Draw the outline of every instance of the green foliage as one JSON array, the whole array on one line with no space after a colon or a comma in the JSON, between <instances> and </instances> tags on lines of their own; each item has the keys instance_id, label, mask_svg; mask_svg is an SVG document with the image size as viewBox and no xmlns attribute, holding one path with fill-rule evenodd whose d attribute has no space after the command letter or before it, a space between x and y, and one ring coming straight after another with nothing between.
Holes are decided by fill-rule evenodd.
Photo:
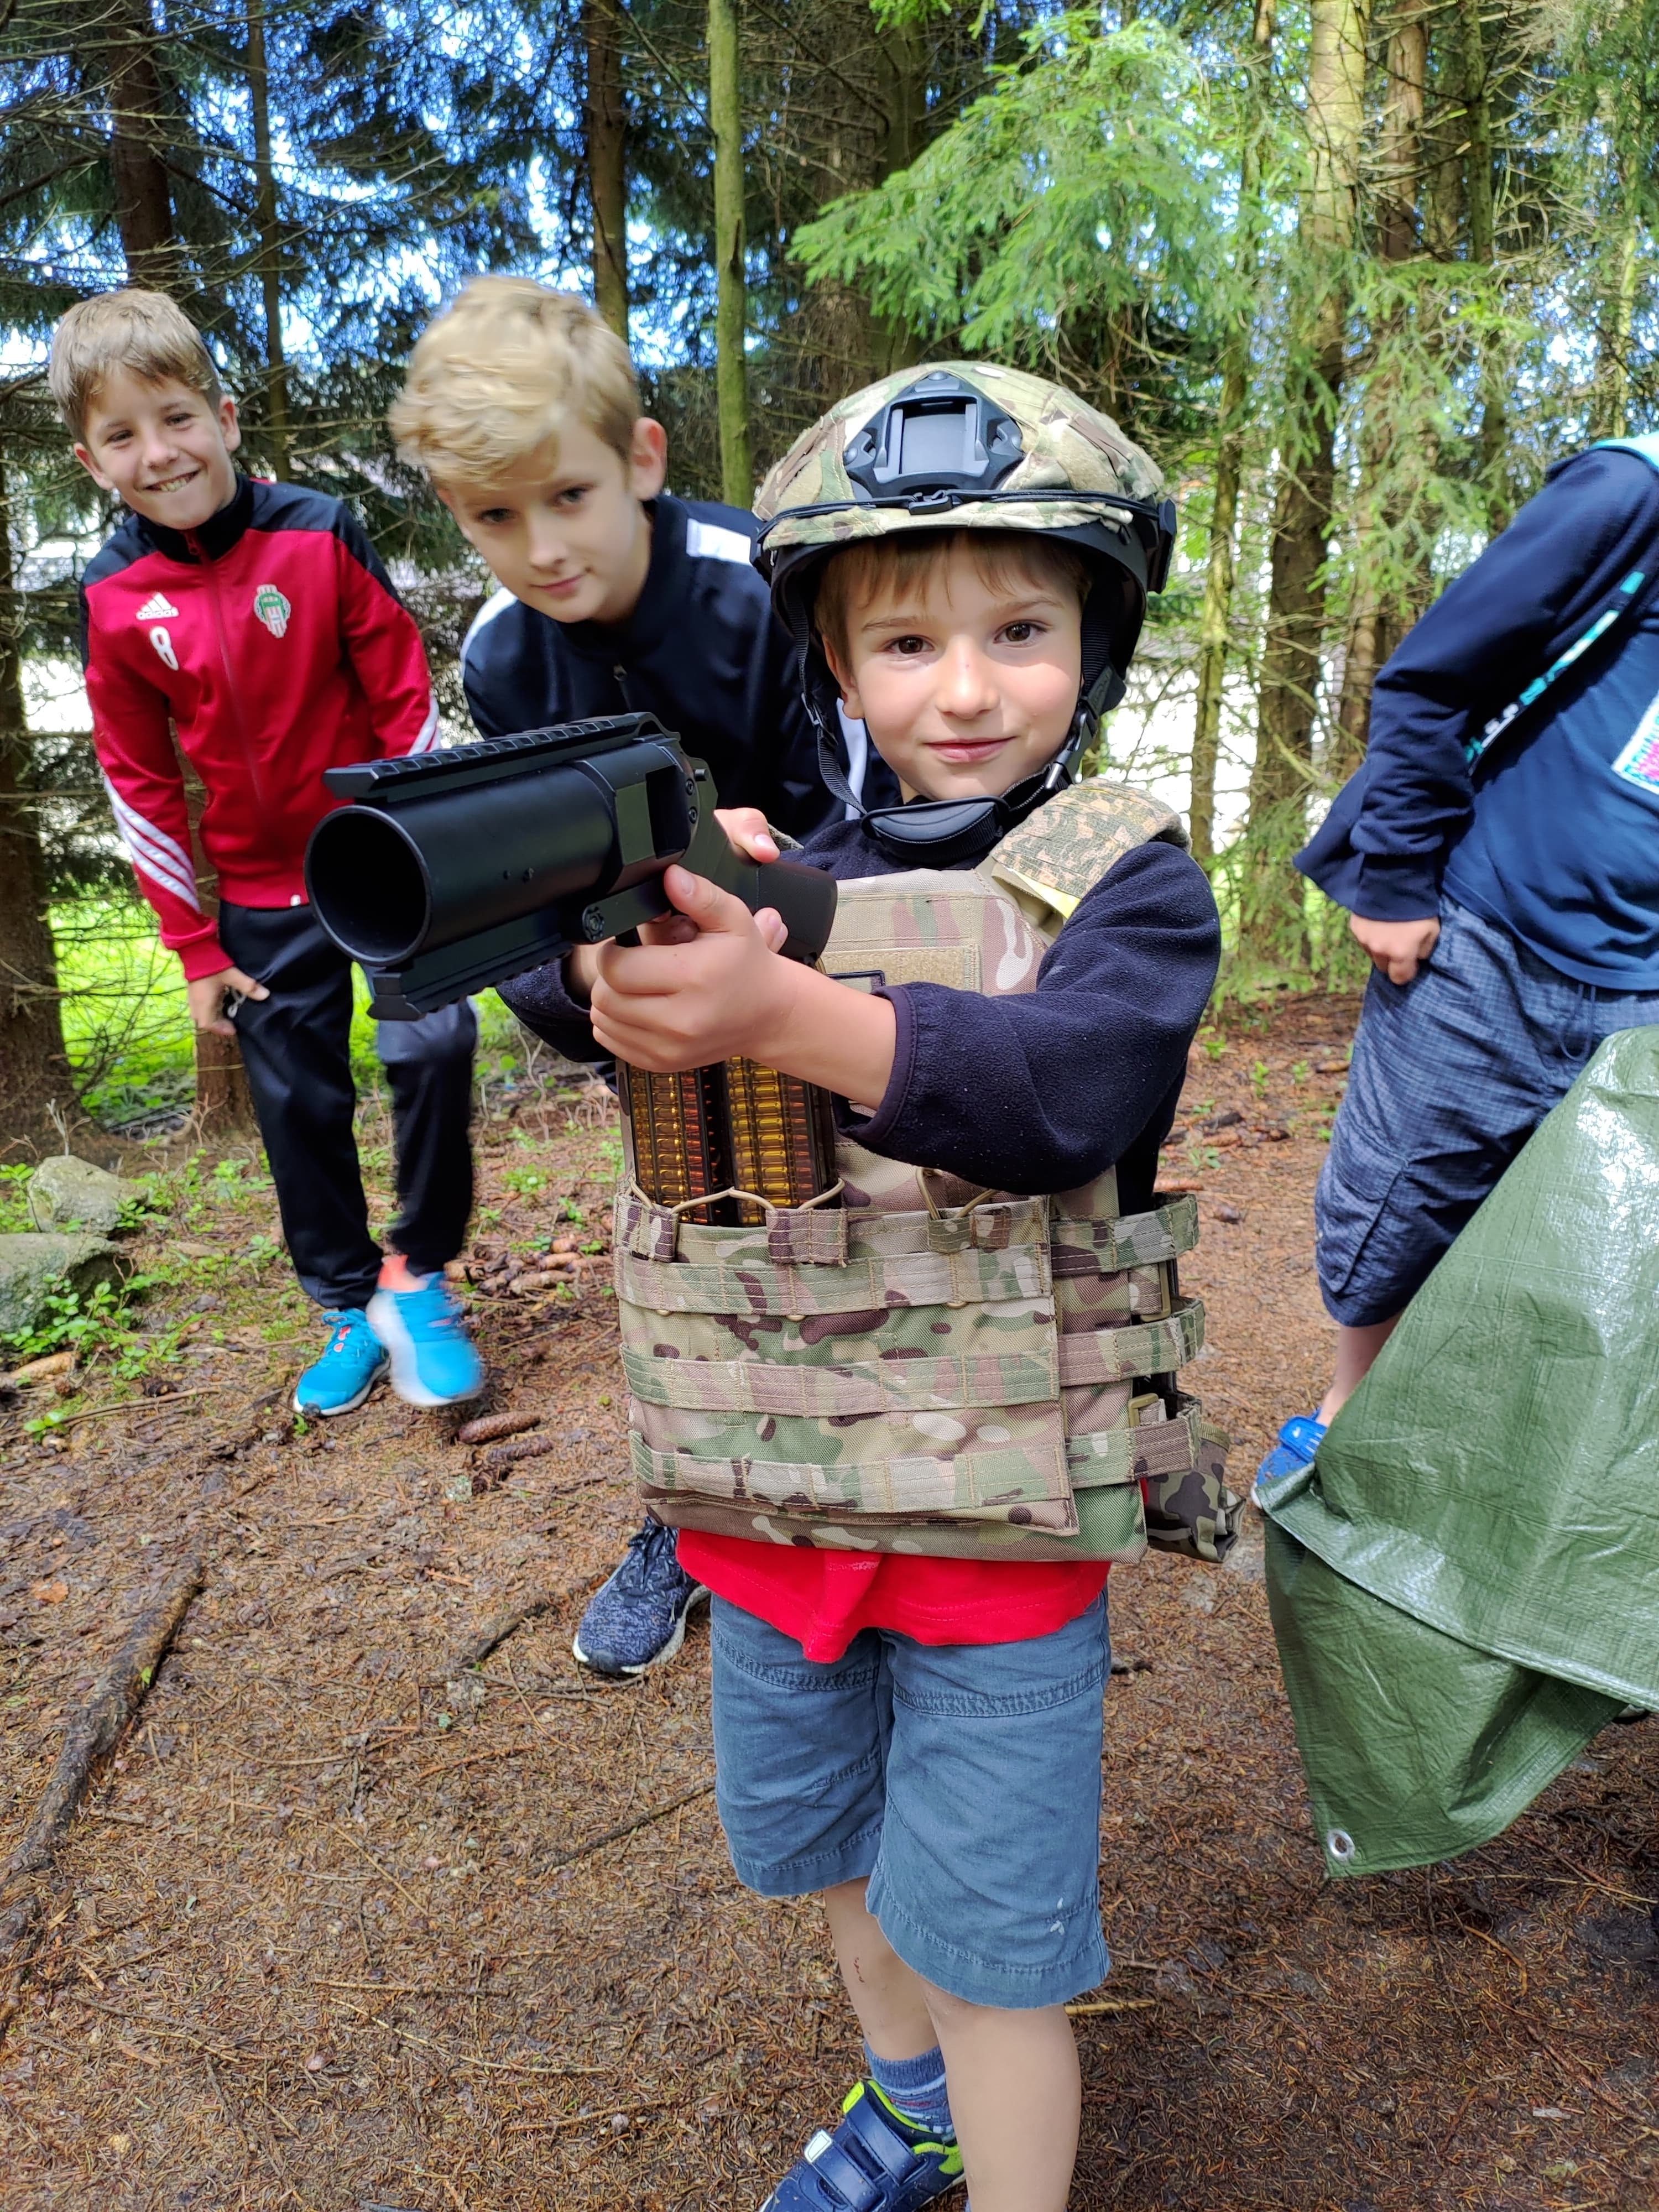
<instances>
[{"instance_id":1,"label":"green foliage","mask_svg":"<svg viewBox=\"0 0 1659 2212\"><path fill-rule=\"evenodd\" d=\"M1028 362L1085 390L1159 457L1184 509L1182 558L1149 619L1128 714L1102 739L1101 764L1181 791L1222 434L1236 438L1240 477L1223 750L1249 757L1285 462L1331 431L1335 477L1323 557L1313 738L1216 866L1235 997L1291 982L1355 988L1365 969L1341 921L1291 873L1314 808L1352 767L1364 743L1366 624L1380 659L1558 459L1592 435L1644 427L1658 410L1659 0L1512 0L1424 12L1394 0L1367 11L1364 138L1348 246L1313 252L1297 222L1330 152L1312 106L1314 20L1322 0L1279 9L1266 48L1245 1L1109 10L1012 0L766 0L743 18L748 386L757 469L830 401L905 359L965 351ZM56 915L70 1054L82 1103L106 1124L188 1103L193 1058L177 969L133 903L74 694L76 578L113 512L70 456L41 386L46 337L64 305L128 273L115 154L149 149L165 170L164 279L200 324L241 409L252 466L278 457L265 273L279 290L293 477L347 498L380 543L422 627L451 732L466 730L455 657L488 582L443 508L392 452L384 417L417 330L471 270L506 267L578 284L591 250L581 40L570 9L533 0L433 8L424 0L283 0L263 9L274 164L272 222L259 204L247 12L136 0L117 13L23 0L0 10L1 459L12 506L0 639L23 654L33 730L9 738ZM669 426L673 489L715 492L711 155L702 0L631 0L623 13L633 338L647 404ZM504 1097L526 1079L525 1044L488 1000L481 1080ZM1395 168L1403 96L1389 58L1411 25L1424 31L1420 125ZM1340 300L1340 374L1333 387L1307 381L1310 303ZM372 1122L385 1097L361 999L353 1058Z\"/></svg>"},{"instance_id":2,"label":"green foliage","mask_svg":"<svg viewBox=\"0 0 1659 2212\"><path fill-rule=\"evenodd\" d=\"M63 1351L73 1351L80 1365L102 1352L129 1351L136 1335L131 1315L131 1304L149 1286L150 1278L134 1274L118 1291L102 1282L82 1292L68 1287L49 1292L43 1300L40 1317L27 1329L0 1338L10 1364L17 1364Z\"/></svg>"},{"instance_id":3,"label":"green foliage","mask_svg":"<svg viewBox=\"0 0 1659 2212\"><path fill-rule=\"evenodd\" d=\"M1217 340L1241 305L1230 289L1227 232L1213 157L1219 112L1188 46L1155 20L1109 33L1093 11L1076 10L1037 22L1023 34L1021 59L990 71L988 89L911 167L871 191L835 203L796 235L795 249L813 276L860 283L877 311L902 322L934 346L1018 358L1115 396L1136 380L1206 374Z\"/></svg>"},{"instance_id":4,"label":"green foliage","mask_svg":"<svg viewBox=\"0 0 1659 2212\"><path fill-rule=\"evenodd\" d=\"M33 1229L34 1224L27 1202L26 1186L33 1168L28 1162L0 1165L0 1234L21 1232L26 1233Z\"/></svg>"}]
</instances>

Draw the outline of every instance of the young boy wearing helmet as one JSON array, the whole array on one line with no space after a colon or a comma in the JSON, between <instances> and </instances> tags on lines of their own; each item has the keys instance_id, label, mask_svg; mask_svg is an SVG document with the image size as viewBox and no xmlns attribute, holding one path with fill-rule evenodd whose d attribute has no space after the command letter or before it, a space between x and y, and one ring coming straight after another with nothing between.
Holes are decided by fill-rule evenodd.
<instances>
[{"instance_id":1,"label":"young boy wearing helmet","mask_svg":"<svg viewBox=\"0 0 1659 2212\"><path fill-rule=\"evenodd\" d=\"M761 493L762 567L802 644L827 781L854 815L814 834L802 854L839 878L842 907L821 969L780 957L781 927L680 869L665 879L678 915L623 945L579 949L563 967L564 1020L550 1022L546 974L532 994L546 1035L669 1073L744 1055L835 1094L840 1207L769 1212L761 1230L694 1228L633 1193L618 1222L618 1295L633 1403L634 1460L653 1510L679 1526L684 1565L711 1589L718 1804L739 1877L767 1896L822 1893L845 1984L866 2036L866 2073L768 2200L767 2212L908 2212L967 2179L975 2212L1060 2212L1075 2160L1081 2089L1066 2002L1107 1972L1097 1887L1108 1560L1139 1548L1139 1470L1180 1426L1142 1373L1177 1364L1180 1312L1146 1302L1182 1239L1153 1199L1154 1171L1219 957L1216 908L1172 816L1146 796L1098 781L1068 789L1098 714L1119 697L1150 588L1162 585L1174 521L1151 465L1111 422L1065 391L1021 372L966 366L892 377L836 407L775 469ZM861 721L903 787L903 806L864 811L843 790L829 736L836 713ZM759 816L724 817L755 858L777 850Z\"/></svg>"}]
</instances>

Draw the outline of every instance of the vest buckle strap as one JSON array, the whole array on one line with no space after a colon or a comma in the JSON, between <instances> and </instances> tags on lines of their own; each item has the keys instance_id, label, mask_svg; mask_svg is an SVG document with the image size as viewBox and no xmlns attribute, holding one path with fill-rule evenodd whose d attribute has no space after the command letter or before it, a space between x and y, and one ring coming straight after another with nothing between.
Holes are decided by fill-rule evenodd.
<instances>
[{"instance_id":1,"label":"vest buckle strap","mask_svg":"<svg viewBox=\"0 0 1659 2212\"><path fill-rule=\"evenodd\" d=\"M662 1262L672 1261L677 1256L680 1216L675 1209L655 1203L636 1184L621 1194L615 1245L641 1259Z\"/></svg>"},{"instance_id":2,"label":"vest buckle strap","mask_svg":"<svg viewBox=\"0 0 1659 2212\"><path fill-rule=\"evenodd\" d=\"M809 1208L775 1209L767 1215L767 1255L776 1265L844 1266L848 1257L848 1215L842 1207L820 1204Z\"/></svg>"},{"instance_id":3,"label":"vest buckle strap","mask_svg":"<svg viewBox=\"0 0 1659 2212\"><path fill-rule=\"evenodd\" d=\"M1195 1358L1204 1344L1204 1310L1198 1298L1182 1298L1167 1318L1062 1335L1058 1347L1061 1387L1100 1387L1140 1376L1170 1374Z\"/></svg>"}]
</instances>

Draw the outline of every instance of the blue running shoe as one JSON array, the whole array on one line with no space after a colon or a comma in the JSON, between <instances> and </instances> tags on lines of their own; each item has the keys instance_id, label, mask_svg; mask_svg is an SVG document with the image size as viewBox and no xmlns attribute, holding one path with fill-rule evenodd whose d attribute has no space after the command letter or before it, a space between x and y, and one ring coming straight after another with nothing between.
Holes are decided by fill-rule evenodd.
<instances>
[{"instance_id":1,"label":"blue running shoe","mask_svg":"<svg viewBox=\"0 0 1659 2212\"><path fill-rule=\"evenodd\" d=\"M572 1650L578 1662L599 1674L613 1678L637 1675L672 1659L682 1645L690 1607L710 1594L678 1565L676 1532L649 1516L630 1539L624 1559L590 1601L573 1641Z\"/></svg>"},{"instance_id":2,"label":"blue running shoe","mask_svg":"<svg viewBox=\"0 0 1659 2212\"><path fill-rule=\"evenodd\" d=\"M476 1398L484 1388L485 1367L465 1330L460 1309L440 1271L422 1278L413 1273L401 1255L392 1255L382 1264L380 1284L367 1309L368 1323L390 1356L393 1389L406 1403L434 1408Z\"/></svg>"},{"instance_id":3,"label":"blue running shoe","mask_svg":"<svg viewBox=\"0 0 1659 2212\"><path fill-rule=\"evenodd\" d=\"M387 1372L387 1356L369 1327L366 1311L356 1309L326 1310L321 1316L331 1332L321 1356L301 1374L293 1399L294 1409L301 1415L328 1417L352 1411L366 1401L374 1383Z\"/></svg>"},{"instance_id":4,"label":"blue running shoe","mask_svg":"<svg viewBox=\"0 0 1659 2212\"><path fill-rule=\"evenodd\" d=\"M1327 1433L1328 1426L1313 1414L1290 1418L1281 1427L1275 1447L1261 1462L1255 1474L1255 1490L1258 1493L1262 1486L1297 1473L1310 1465Z\"/></svg>"},{"instance_id":5,"label":"blue running shoe","mask_svg":"<svg viewBox=\"0 0 1659 2212\"><path fill-rule=\"evenodd\" d=\"M955 2140L941 2141L906 2121L869 2080L860 2080L844 2101L842 2118L833 2134L819 2130L807 2143L802 2157L768 2197L761 2212L915 2212L957 2186L963 2179L963 2155Z\"/></svg>"}]
</instances>

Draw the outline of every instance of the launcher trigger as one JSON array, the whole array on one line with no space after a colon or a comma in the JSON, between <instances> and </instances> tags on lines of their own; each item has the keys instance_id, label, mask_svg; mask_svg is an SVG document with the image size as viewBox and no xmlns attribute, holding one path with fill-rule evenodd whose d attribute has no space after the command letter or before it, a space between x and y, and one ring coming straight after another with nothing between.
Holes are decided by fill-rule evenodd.
<instances>
[{"instance_id":1,"label":"launcher trigger","mask_svg":"<svg viewBox=\"0 0 1659 2212\"><path fill-rule=\"evenodd\" d=\"M581 909L578 923L581 939L591 944L632 935L642 923L663 918L675 910L662 885L660 876L654 876L605 899L592 902Z\"/></svg>"}]
</instances>

